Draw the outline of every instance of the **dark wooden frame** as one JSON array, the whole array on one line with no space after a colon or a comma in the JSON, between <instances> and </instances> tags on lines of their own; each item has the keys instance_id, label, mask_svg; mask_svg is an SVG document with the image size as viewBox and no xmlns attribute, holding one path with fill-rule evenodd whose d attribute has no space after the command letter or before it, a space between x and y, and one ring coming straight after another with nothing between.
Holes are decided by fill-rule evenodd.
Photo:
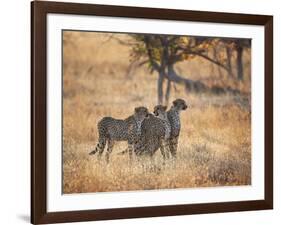
<instances>
[{"instance_id":1,"label":"dark wooden frame","mask_svg":"<svg viewBox=\"0 0 281 225\"><path fill-rule=\"evenodd\" d=\"M180 215L206 213L212 213L253 210L273 209L273 16L226 13L209 12L178 10L113 6L87 4L65 3L36 1L31 3L31 115L31 222L35 224L66 222L115 219ZM47 169L46 160L47 107L46 82L47 77L46 68L47 53L46 38L46 18L48 13L107 16L171 20L228 23L241 24L262 25L265 29L265 106L265 182L265 200L260 200L199 204L176 205L145 207L91 210L77 211L55 212L48 213L46 210L47 190L46 173Z\"/></svg>"}]
</instances>

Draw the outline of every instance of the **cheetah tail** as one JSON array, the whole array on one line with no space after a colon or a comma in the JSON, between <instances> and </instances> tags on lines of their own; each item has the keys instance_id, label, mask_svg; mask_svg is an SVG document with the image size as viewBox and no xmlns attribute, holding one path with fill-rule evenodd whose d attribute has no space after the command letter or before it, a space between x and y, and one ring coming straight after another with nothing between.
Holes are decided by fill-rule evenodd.
<instances>
[{"instance_id":1,"label":"cheetah tail","mask_svg":"<svg viewBox=\"0 0 281 225\"><path fill-rule=\"evenodd\" d=\"M93 155L97 153L99 149L96 147L94 150L89 153L89 155Z\"/></svg>"},{"instance_id":2,"label":"cheetah tail","mask_svg":"<svg viewBox=\"0 0 281 225\"><path fill-rule=\"evenodd\" d=\"M119 155L123 155L129 152L129 149L128 148L126 149L121 152L117 153Z\"/></svg>"},{"instance_id":3,"label":"cheetah tail","mask_svg":"<svg viewBox=\"0 0 281 225\"><path fill-rule=\"evenodd\" d=\"M105 140L104 139L100 139L99 142L94 150L89 153L89 155L93 155L97 153L98 152L102 153L105 146Z\"/></svg>"}]
</instances>

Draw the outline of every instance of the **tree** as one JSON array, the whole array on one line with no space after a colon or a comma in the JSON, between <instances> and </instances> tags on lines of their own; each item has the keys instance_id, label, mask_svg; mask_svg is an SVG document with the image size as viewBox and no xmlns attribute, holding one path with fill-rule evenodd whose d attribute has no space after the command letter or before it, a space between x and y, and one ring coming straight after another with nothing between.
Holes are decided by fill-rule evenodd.
<instances>
[{"instance_id":1,"label":"tree","mask_svg":"<svg viewBox=\"0 0 281 225\"><path fill-rule=\"evenodd\" d=\"M190 60L196 57L200 57L205 59L228 71L229 67L223 62L215 58L209 57L209 50L215 47L220 40L219 38L193 37L189 36L156 35L145 34L143 35L135 34L130 36L136 41L132 46L132 61L141 61L141 65L147 64L151 72L156 71L158 75L157 87L158 93L158 103L163 105L164 91L164 80L167 80L167 84L165 96L166 105L169 99L171 87L171 82L184 85L186 90L186 91L203 92L207 90L207 87L201 82L197 80L193 80L186 78L175 71L175 64L185 60Z\"/></svg>"},{"instance_id":2,"label":"tree","mask_svg":"<svg viewBox=\"0 0 281 225\"><path fill-rule=\"evenodd\" d=\"M251 43L249 39L237 39L233 42L235 43L235 47L237 54L236 59L237 73L237 77L239 80L243 80L244 78L243 58L243 53L245 49L250 47L251 45Z\"/></svg>"},{"instance_id":3,"label":"tree","mask_svg":"<svg viewBox=\"0 0 281 225\"><path fill-rule=\"evenodd\" d=\"M222 39L221 37L220 42L224 45L226 50L227 64L228 70L230 75L233 76L233 72L232 67L231 60L234 54L236 55L235 64L237 65L235 65L237 69L237 74L236 78L241 81L244 79L243 57L244 50L249 48L251 47L251 43L250 39L246 39L228 38Z\"/></svg>"}]
</instances>

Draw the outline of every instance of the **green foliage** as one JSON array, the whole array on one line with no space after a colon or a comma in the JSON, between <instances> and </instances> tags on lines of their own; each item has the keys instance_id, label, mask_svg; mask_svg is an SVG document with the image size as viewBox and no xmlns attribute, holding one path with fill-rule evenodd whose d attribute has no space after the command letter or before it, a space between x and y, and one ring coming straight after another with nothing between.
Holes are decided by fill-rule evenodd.
<instances>
[{"instance_id":1,"label":"green foliage","mask_svg":"<svg viewBox=\"0 0 281 225\"><path fill-rule=\"evenodd\" d=\"M133 60L148 59L147 64L149 68L154 67L155 70L158 64L160 68L164 64L173 64L182 61L186 60L190 60L198 56L198 54L206 54L217 44L218 40L217 38L207 38L188 36L159 35L145 35L134 34L130 36L135 40L135 44L131 48L132 53L131 56Z\"/></svg>"}]
</instances>

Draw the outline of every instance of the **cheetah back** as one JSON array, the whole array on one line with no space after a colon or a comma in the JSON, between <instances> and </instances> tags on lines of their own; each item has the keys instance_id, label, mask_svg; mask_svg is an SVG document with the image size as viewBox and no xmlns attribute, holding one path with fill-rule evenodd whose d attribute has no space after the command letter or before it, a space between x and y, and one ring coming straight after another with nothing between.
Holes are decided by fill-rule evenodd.
<instances>
[{"instance_id":1,"label":"cheetah back","mask_svg":"<svg viewBox=\"0 0 281 225\"><path fill-rule=\"evenodd\" d=\"M100 121L99 126L99 130L104 130L105 134L106 137L117 141L124 141L128 140L128 131L129 121L123 120L115 119L111 117L105 117Z\"/></svg>"},{"instance_id":2,"label":"cheetah back","mask_svg":"<svg viewBox=\"0 0 281 225\"><path fill-rule=\"evenodd\" d=\"M161 119L158 118L154 116L151 117L143 121L141 128L141 137L140 137L138 145L136 149L136 155L142 155L146 154L153 155L160 146L160 140L164 138L165 138L165 127Z\"/></svg>"},{"instance_id":3,"label":"cheetah back","mask_svg":"<svg viewBox=\"0 0 281 225\"><path fill-rule=\"evenodd\" d=\"M167 113L171 128L171 137L175 137L179 136L180 130L181 129L180 118L179 112L174 110L169 110Z\"/></svg>"}]
</instances>

